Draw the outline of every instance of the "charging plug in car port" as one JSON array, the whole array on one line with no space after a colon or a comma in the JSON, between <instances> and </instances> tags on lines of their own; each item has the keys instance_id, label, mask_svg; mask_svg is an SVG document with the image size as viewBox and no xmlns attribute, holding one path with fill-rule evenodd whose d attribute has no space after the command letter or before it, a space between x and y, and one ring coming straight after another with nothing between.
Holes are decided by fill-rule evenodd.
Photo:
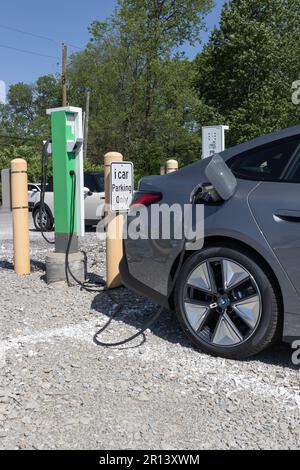
<instances>
[{"instance_id":1,"label":"charging plug in car port","mask_svg":"<svg viewBox=\"0 0 300 470\"><path fill-rule=\"evenodd\" d=\"M212 185L208 183L204 183L196 187L191 195L191 202L194 204L218 204L223 201L222 200L219 195L215 189Z\"/></svg>"}]
</instances>

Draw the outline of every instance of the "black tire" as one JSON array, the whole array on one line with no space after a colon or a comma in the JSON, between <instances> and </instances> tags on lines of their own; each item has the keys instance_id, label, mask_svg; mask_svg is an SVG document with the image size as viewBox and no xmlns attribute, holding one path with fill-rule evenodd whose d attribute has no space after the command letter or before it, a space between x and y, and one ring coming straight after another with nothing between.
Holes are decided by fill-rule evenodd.
<instances>
[{"instance_id":1,"label":"black tire","mask_svg":"<svg viewBox=\"0 0 300 470\"><path fill-rule=\"evenodd\" d=\"M175 290L175 300L176 312L180 325L187 336L195 346L203 351L212 355L232 359L243 359L257 354L271 345L277 338L281 325L281 304L279 295L275 286L275 282L271 283L272 277L265 267L263 267L261 262L250 254L242 252L226 246L213 246L204 249L190 256L185 263L181 271ZM233 345L223 345L215 344L212 338L213 334L207 326L201 331L195 331L188 319L185 306L187 289L195 289L186 286L190 275L199 266L207 260L222 259L231 261L238 264L246 270L250 275L251 282L254 282L258 288L260 303L260 315L251 335L245 337L239 344ZM216 314L222 315L218 306ZM210 315L214 314L214 310L210 310ZM217 304L211 304L210 307Z\"/></svg>"},{"instance_id":2,"label":"black tire","mask_svg":"<svg viewBox=\"0 0 300 470\"><path fill-rule=\"evenodd\" d=\"M45 206L43 215L44 221L43 231L47 232L52 231L54 223L53 215L48 207L49 206ZM33 219L34 225L37 231L41 231L40 222L39 224L40 214L40 208L38 207L33 210Z\"/></svg>"}]
</instances>

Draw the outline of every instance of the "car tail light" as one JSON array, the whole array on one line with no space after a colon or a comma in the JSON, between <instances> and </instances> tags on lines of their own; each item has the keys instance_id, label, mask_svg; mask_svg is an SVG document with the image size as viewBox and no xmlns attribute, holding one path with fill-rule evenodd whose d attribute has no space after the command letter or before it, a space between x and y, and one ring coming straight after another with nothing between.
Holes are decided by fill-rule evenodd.
<instances>
[{"instance_id":1,"label":"car tail light","mask_svg":"<svg viewBox=\"0 0 300 470\"><path fill-rule=\"evenodd\" d=\"M136 192L134 196L130 207L132 208L133 207L139 205L149 206L160 201L162 198L162 194L157 192L153 193L144 192L138 191L140 192Z\"/></svg>"}]
</instances>

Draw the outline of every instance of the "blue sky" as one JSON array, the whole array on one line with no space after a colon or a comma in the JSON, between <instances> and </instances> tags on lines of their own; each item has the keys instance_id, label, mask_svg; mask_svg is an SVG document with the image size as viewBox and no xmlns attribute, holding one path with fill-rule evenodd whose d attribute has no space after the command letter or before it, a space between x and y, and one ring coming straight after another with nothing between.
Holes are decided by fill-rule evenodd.
<instances>
[{"instance_id":1,"label":"blue sky","mask_svg":"<svg viewBox=\"0 0 300 470\"><path fill-rule=\"evenodd\" d=\"M43 2L39 0L11 0L2 2L0 20L0 81L3 80L8 86L12 83L21 81L31 83L35 81L40 75L59 72L60 68L61 43L66 42L81 49L89 40L88 26L95 19L104 19L113 12L116 0L87 0L80 2L73 0L51 0L51 2ZM220 11L225 0L215 0L216 5L213 12L207 17L207 23L210 31L218 23ZM192 58L200 48L199 44L196 48L186 46L185 51ZM49 38L50 39L40 39L8 28L13 28ZM21 49L51 56L47 57L32 55L15 50L12 48ZM202 40L207 40L208 34L203 33ZM76 47L70 47L70 52L76 52ZM1 46L8 46L13 49L8 49Z\"/></svg>"}]
</instances>

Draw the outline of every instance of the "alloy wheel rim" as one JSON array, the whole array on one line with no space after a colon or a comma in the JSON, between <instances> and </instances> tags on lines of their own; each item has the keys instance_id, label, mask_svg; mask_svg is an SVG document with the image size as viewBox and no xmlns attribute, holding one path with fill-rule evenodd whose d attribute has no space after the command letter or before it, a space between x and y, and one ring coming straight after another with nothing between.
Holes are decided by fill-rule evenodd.
<instances>
[{"instance_id":1,"label":"alloy wheel rim","mask_svg":"<svg viewBox=\"0 0 300 470\"><path fill-rule=\"evenodd\" d=\"M40 215L38 212L37 217L37 223L40 228L43 227L41 228L46 228L48 222L48 218L46 213L44 210L42 213L42 226L41 224Z\"/></svg>"},{"instance_id":2,"label":"alloy wheel rim","mask_svg":"<svg viewBox=\"0 0 300 470\"><path fill-rule=\"evenodd\" d=\"M251 274L245 267L233 260L219 257L220 258L211 258L198 265L188 276L184 291L184 309L187 321L194 332L203 340L211 345L226 348L240 345L249 339L254 333L259 325L262 309L262 300L259 288L255 280Z\"/></svg>"}]
</instances>

